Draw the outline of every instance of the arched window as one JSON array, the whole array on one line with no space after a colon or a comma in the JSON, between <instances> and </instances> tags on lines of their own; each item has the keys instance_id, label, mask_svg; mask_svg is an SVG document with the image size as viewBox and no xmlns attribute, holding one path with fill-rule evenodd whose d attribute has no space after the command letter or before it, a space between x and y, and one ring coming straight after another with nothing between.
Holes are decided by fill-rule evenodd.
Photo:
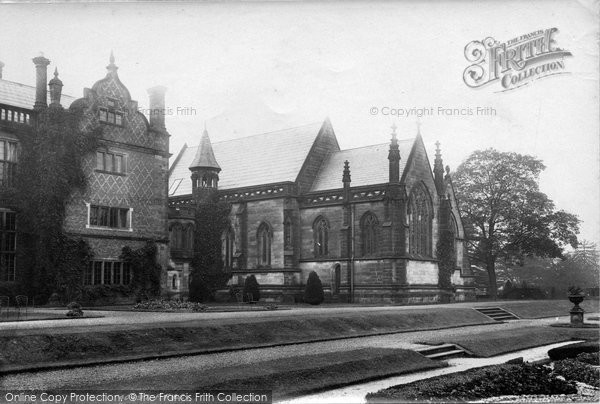
<instances>
[{"instance_id":1,"label":"arched window","mask_svg":"<svg viewBox=\"0 0 600 404\"><path fill-rule=\"evenodd\" d=\"M233 229L230 227L223 232L221 240L222 244L221 243L222 249L222 257L225 268L232 268L233 264L234 243L235 237Z\"/></svg>"},{"instance_id":2,"label":"arched window","mask_svg":"<svg viewBox=\"0 0 600 404\"><path fill-rule=\"evenodd\" d=\"M267 266L271 264L271 244L272 236L271 231L269 225L263 222L259 227L257 233L258 255L258 264L261 266Z\"/></svg>"},{"instance_id":3,"label":"arched window","mask_svg":"<svg viewBox=\"0 0 600 404\"><path fill-rule=\"evenodd\" d=\"M372 213L368 212L363 217L361 221L363 255L371 255L377 253L378 243L377 235L378 225L378 221L376 216Z\"/></svg>"},{"instance_id":4,"label":"arched window","mask_svg":"<svg viewBox=\"0 0 600 404\"><path fill-rule=\"evenodd\" d=\"M186 227L186 235L185 240L186 238L186 243L185 248L188 250L193 250L194 248L194 228L191 224Z\"/></svg>"},{"instance_id":5,"label":"arched window","mask_svg":"<svg viewBox=\"0 0 600 404\"><path fill-rule=\"evenodd\" d=\"M173 290L177 290L177 274L173 274L172 281L172 288Z\"/></svg>"},{"instance_id":6,"label":"arched window","mask_svg":"<svg viewBox=\"0 0 600 404\"><path fill-rule=\"evenodd\" d=\"M180 223L175 223L171 226L170 231L170 237L171 249L175 250L179 250L183 248L183 231L182 227Z\"/></svg>"},{"instance_id":7,"label":"arched window","mask_svg":"<svg viewBox=\"0 0 600 404\"><path fill-rule=\"evenodd\" d=\"M284 222L284 248L286 249L290 249L293 247L292 244L292 223L291 218L287 217Z\"/></svg>"},{"instance_id":8,"label":"arched window","mask_svg":"<svg viewBox=\"0 0 600 404\"><path fill-rule=\"evenodd\" d=\"M314 248L315 257L322 257L327 256L328 252L328 238L329 226L325 218L319 216L313 224Z\"/></svg>"},{"instance_id":9,"label":"arched window","mask_svg":"<svg viewBox=\"0 0 600 404\"><path fill-rule=\"evenodd\" d=\"M432 236L431 238L433 213L431 199L426 189L423 185L417 185L412 191L409 202L409 210L408 214L409 222L409 250L411 254L430 257L432 253Z\"/></svg>"}]
</instances>

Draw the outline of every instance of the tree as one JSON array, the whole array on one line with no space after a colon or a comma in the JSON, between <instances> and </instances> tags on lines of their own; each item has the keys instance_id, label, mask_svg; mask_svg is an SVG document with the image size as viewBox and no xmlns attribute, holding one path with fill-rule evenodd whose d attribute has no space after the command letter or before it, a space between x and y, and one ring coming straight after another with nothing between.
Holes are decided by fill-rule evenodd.
<instances>
[{"instance_id":1,"label":"tree","mask_svg":"<svg viewBox=\"0 0 600 404\"><path fill-rule=\"evenodd\" d=\"M213 299L216 291L226 286L227 282L231 277L231 272L225 270L221 250L221 236L229 224L228 215L231 207L226 203L217 201L216 196L199 204L196 211L196 225L194 233L194 255L191 262L192 267L189 299L192 301L205 302Z\"/></svg>"},{"instance_id":2,"label":"tree","mask_svg":"<svg viewBox=\"0 0 600 404\"><path fill-rule=\"evenodd\" d=\"M508 152L500 152L493 149L473 152L457 169L454 182L459 203L459 207L463 214L469 242L469 250L472 260L486 268L489 278L490 296L497 298L496 264L499 259L522 261L525 256L552 257L563 257L563 247L570 244L574 247L578 244L576 235L579 231L579 221L576 216L561 210L555 212L553 203L544 193L540 192L538 184L539 174L546 168L541 161L531 156Z\"/></svg>"},{"instance_id":3,"label":"tree","mask_svg":"<svg viewBox=\"0 0 600 404\"><path fill-rule=\"evenodd\" d=\"M304 296L304 302L313 305L317 305L321 304L324 300L324 293L322 283L318 275L315 271L311 271L309 274L306 285Z\"/></svg>"}]
</instances>

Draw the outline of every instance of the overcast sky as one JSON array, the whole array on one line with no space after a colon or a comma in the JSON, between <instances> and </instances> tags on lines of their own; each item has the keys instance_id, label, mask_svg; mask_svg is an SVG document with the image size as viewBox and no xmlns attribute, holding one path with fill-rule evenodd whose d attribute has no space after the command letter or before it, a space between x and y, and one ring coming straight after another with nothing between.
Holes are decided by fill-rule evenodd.
<instances>
[{"instance_id":1,"label":"overcast sky","mask_svg":"<svg viewBox=\"0 0 600 404\"><path fill-rule=\"evenodd\" d=\"M167 105L174 113L166 118L173 154L185 143L197 145L205 122L213 142L319 121L329 115L342 149L389 141L391 123L397 123L400 137L413 137L416 132L416 118L382 115L384 108L435 108L435 115L421 117L421 131L432 160L435 140L440 140L445 163L455 169L472 151L489 147L533 155L543 160L547 167L541 178L541 187L559 208L575 213L583 220L581 238L600 242L600 223L598 1L499 1L373 2L325 3L130 4L0 5L0 61L5 62L4 79L35 85L35 74L31 59L41 52L52 61L49 73L57 66L67 94L80 97L84 89L105 76L110 50L114 51L121 79L143 108L148 105L146 89L157 84L167 86ZM497 92L499 85L473 89L464 85L463 72L468 65L463 48L471 41L492 37L501 42L535 31L554 27L560 31L554 36L558 46L572 52L573 56L565 59L565 74L552 76L513 91ZM440 116L438 108L494 108L495 116Z\"/></svg>"}]
</instances>

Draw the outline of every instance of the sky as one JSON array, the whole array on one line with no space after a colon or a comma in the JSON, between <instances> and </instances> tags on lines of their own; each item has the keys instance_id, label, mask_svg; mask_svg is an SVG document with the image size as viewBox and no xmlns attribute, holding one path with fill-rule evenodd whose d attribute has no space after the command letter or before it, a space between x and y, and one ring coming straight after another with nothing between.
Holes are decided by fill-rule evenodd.
<instances>
[{"instance_id":1,"label":"sky","mask_svg":"<svg viewBox=\"0 0 600 404\"><path fill-rule=\"evenodd\" d=\"M105 75L110 52L114 52L120 78L143 109L148 105L147 89L156 85L167 86L166 103L173 113L165 119L171 138L171 152L176 154L184 144L197 145L205 124L213 142L330 119L342 149L389 142L392 124L397 125L399 137L415 137L418 123L432 161L436 142L440 141L444 162L454 169L475 150L490 148L537 156L547 167L540 177L540 187L555 203L556 207L577 214L582 221L580 238L600 244L599 51L599 1L439 1L369 2L277 2L66 4L0 4L0 61L5 63L3 79L34 85L35 73L31 59L41 53L51 60L49 75L57 67L64 85L63 92L77 97ZM491 36L501 43L549 27L558 29L554 36L556 46L573 53L564 59L564 74L550 76L504 93L498 83L473 89L465 84L462 73L471 64L465 57L465 45ZM412 108L433 111L425 116L391 116L392 110Z\"/></svg>"}]
</instances>

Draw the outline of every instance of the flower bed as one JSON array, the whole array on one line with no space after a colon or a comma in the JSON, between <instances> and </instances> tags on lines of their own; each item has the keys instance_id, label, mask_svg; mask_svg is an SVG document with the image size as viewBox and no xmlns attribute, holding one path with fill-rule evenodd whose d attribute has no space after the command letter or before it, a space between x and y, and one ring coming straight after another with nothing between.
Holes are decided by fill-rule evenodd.
<instances>
[{"instance_id":1,"label":"flower bed","mask_svg":"<svg viewBox=\"0 0 600 404\"><path fill-rule=\"evenodd\" d=\"M174 311L185 311L202 312L206 311L208 307L200 303L194 302L185 302L178 300L166 300L160 299L158 300L150 300L138 303L132 309L142 311L147 310Z\"/></svg>"}]
</instances>

